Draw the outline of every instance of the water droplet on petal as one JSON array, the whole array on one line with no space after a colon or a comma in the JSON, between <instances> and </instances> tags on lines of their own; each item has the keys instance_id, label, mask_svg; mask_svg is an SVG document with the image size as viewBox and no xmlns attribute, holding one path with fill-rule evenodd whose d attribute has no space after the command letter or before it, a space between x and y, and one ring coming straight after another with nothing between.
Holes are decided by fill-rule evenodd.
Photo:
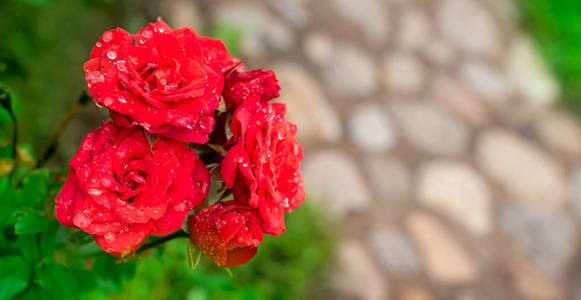
<instances>
[{"instance_id":1,"label":"water droplet on petal","mask_svg":"<svg viewBox=\"0 0 581 300\"><path fill-rule=\"evenodd\" d=\"M125 103L124 104L128 102L126 98L122 97L118 97L118 101L121 103Z\"/></svg>"},{"instance_id":2,"label":"water droplet on petal","mask_svg":"<svg viewBox=\"0 0 581 300\"><path fill-rule=\"evenodd\" d=\"M104 105L108 107L114 103L114 100L110 97L106 97L103 101Z\"/></svg>"},{"instance_id":3,"label":"water droplet on petal","mask_svg":"<svg viewBox=\"0 0 581 300\"><path fill-rule=\"evenodd\" d=\"M185 202L184 204L183 202L179 204L174 206L174 210L179 212L183 212L186 208Z\"/></svg>"},{"instance_id":4,"label":"water droplet on petal","mask_svg":"<svg viewBox=\"0 0 581 300\"><path fill-rule=\"evenodd\" d=\"M102 47L102 43L98 42L94 45L97 47Z\"/></svg>"},{"instance_id":5,"label":"water droplet on petal","mask_svg":"<svg viewBox=\"0 0 581 300\"><path fill-rule=\"evenodd\" d=\"M118 70L122 72L126 72L127 70L127 65L126 61L122 60L118 60L120 61L117 61L116 65Z\"/></svg>"},{"instance_id":6,"label":"water droplet on petal","mask_svg":"<svg viewBox=\"0 0 581 300\"><path fill-rule=\"evenodd\" d=\"M105 241L110 244L115 242L116 240L116 235L113 233L110 232L104 235L104 237Z\"/></svg>"},{"instance_id":7,"label":"water droplet on petal","mask_svg":"<svg viewBox=\"0 0 581 300\"><path fill-rule=\"evenodd\" d=\"M142 36L145 38L149 38L148 39L152 37L153 36L153 32L150 30L145 30L142 32Z\"/></svg>"},{"instance_id":8,"label":"water droplet on petal","mask_svg":"<svg viewBox=\"0 0 581 300\"><path fill-rule=\"evenodd\" d=\"M90 195L95 196L100 196L103 192L102 190L98 189L90 189L86 192Z\"/></svg>"},{"instance_id":9,"label":"water droplet on petal","mask_svg":"<svg viewBox=\"0 0 581 300\"><path fill-rule=\"evenodd\" d=\"M106 32L102 35L102 40L106 43L110 42L113 38L114 36L112 32L110 31Z\"/></svg>"},{"instance_id":10,"label":"water droplet on petal","mask_svg":"<svg viewBox=\"0 0 581 300\"><path fill-rule=\"evenodd\" d=\"M86 215L82 213L81 213L74 215L73 221L74 225L82 229L85 228L90 225L92 221Z\"/></svg>"},{"instance_id":11,"label":"water droplet on petal","mask_svg":"<svg viewBox=\"0 0 581 300\"><path fill-rule=\"evenodd\" d=\"M107 51L107 57L112 60L116 59L117 57L117 52L115 50L111 49Z\"/></svg>"}]
</instances>

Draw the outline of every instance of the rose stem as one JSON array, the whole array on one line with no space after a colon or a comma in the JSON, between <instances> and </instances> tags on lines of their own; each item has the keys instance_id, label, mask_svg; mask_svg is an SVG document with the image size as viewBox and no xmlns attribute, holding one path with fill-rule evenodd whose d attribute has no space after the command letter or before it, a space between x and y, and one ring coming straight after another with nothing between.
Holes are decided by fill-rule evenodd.
<instances>
[{"instance_id":1,"label":"rose stem","mask_svg":"<svg viewBox=\"0 0 581 300\"><path fill-rule=\"evenodd\" d=\"M158 246L164 243L174 239L181 238L189 238L189 235L185 232L181 230L174 233L164 237L158 239L154 241L139 248L135 253L139 253Z\"/></svg>"},{"instance_id":2,"label":"rose stem","mask_svg":"<svg viewBox=\"0 0 581 300\"><path fill-rule=\"evenodd\" d=\"M58 145L58 141L62 133L68 124L72 119L90 100L89 95L84 91L79 97L76 104L71 108L52 135L49 140L45 149L42 153L44 153L40 156L36 166L37 168L41 167L53 156L56 151Z\"/></svg>"}]
</instances>

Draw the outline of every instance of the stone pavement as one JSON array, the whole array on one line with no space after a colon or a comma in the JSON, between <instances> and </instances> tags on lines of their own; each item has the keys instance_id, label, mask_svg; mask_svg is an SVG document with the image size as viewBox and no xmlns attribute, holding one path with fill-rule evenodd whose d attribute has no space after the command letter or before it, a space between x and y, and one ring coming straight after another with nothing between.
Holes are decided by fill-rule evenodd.
<instances>
[{"instance_id":1,"label":"stone pavement","mask_svg":"<svg viewBox=\"0 0 581 300\"><path fill-rule=\"evenodd\" d=\"M342 224L343 239L338 251L337 264L339 269L332 279L338 292L332 299L394 299L413 300L448 299L581 299L581 268L579 246L581 207L581 128L578 120L556 106L561 91L530 40L518 27L518 13L508 0L341 0L167 1L164 7L168 20L175 25L198 25L199 16L209 17L211 21L229 23L243 29L242 54L249 68L268 66L276 71L282 87L282 100L288 104L288 117L299 125L299 138L305 146L306 155L302 170L312 199L327 203L335 222Z\"/></svg>"}]
</instances>

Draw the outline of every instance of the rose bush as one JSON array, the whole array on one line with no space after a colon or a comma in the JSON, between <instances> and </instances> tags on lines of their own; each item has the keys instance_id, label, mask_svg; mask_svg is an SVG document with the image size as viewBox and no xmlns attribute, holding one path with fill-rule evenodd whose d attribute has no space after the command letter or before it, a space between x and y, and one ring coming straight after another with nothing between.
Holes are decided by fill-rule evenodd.
<instances>
[{"instance_id":1,"label":"rose bush","mask_svg":"<svg viewBox=\"0 0 581 300\"><path fill-rule=\"evenodd\" d=\"M273 71L260 69L247 71L238 59L229 54L221 41L200 36L188 27L173 30L160 19L132 35L121 29L107 30L96 44L89 60L84 65L88 86L96 104L108 108L113 121L88 134L78 151L69 164L71 171L62 189L56 198L55 214L61 224L77 228L93 235L98 245L110 254L123 257L136 251L148 236L164 236L178 230L190 213L188 229L192 243L219 265L229 267L245 263L255 255L264 234L278 235L285 231L284 214L297 208L305 199L304 185L299 169L303 157L302 148L295 138L297 127L285 119L286 104L268 102L279 96L280 87ZM206 201L211 183L220 195ZM194 142L200 158L185 142ZM222 99L225 106L217 110ZM212 169L212 183L208 168Z\"/></svg>"},{"instance_id":2,"label":"rose bush","mask_svg":"<svg viewBox=\"0 0 581 300\"><path fill-rule=\"evenodd\" d=\"M230 55L221 41L197 35L193 29L186 27L174 30L161 20L149 25L133 35L119 28L105 32L95 45L88 61L84 64L85 74L89 89L97 104L111 109L111 116L118 125L128 127L139 125L152 134L160 134L180 141L205 143L214 127L214 110L218 107L223 88L224 74L238 64L238 60Z\"/></svg>"},{"instance_id":3,"label":"rose bush","mask_svg":"<svg viewBox=\"0 0 581 300\"><path fill-rule=\"evenodd\" d=\"M160 137L152 146L142 129L136 128L122 128L110 123L105 123L102 127L88 134L69 164L71 170L62 189L56 198L55 212L60 224L78 228L93 235L97 244L107 252L116 256L124 256L135 251L149 235L160 236L169 234L180 228L190 209L199 206L207 196L209 184L209 173L205 166L196 156L195 152L182 143Z\"/></svg>"},{"instance_id":4,"label":"rose bush","mask_svg":"<svg viewBox=\"0 0 581 300\"><path fill-rule=\"evenodd\" d=\"M257 253L257 246L263 241L263 235L260 225L260 221L256 212L247 206L241 205L232 200L224 203L217 203L202 209L190 218L189 222L189 226L192 242L199 247L200 250L214 261L218 265L225 267L233 267L247 262Z\"/></svg>"}]
</instances>

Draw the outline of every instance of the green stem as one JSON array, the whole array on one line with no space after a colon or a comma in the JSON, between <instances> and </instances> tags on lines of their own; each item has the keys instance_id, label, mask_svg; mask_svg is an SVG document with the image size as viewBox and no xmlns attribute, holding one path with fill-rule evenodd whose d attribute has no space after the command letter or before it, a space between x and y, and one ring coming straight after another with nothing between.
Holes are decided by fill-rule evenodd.
<instances>
[{"instance_id":1,"label":"green stem","mask_svg":"<svg viewBox=\"0 0 581 300\"><path fill-rule=\"evenodd\" d=\"M77 102L69 111L61 122L57 128L53 133L50 138L45 149L40 157L36 167L38 168L43 166L55 153L58 145L58 141L64 130L68 124L79 111L88 103L90 98L87 93L83 92L79 98Z\"/></svg>"},{"instance_id":2,"label":"green stem","mask_svg":"<svg viewBox=\"0 0 581 300\"><path fill-rule=\"evenodd\" d=\"M167 236L160 238L154 241L139 248L135 253L140 253L163 244L171 240L179 238L189 238L189 235L185 232L181 230Z\"/></svg>"}]
</instances>

